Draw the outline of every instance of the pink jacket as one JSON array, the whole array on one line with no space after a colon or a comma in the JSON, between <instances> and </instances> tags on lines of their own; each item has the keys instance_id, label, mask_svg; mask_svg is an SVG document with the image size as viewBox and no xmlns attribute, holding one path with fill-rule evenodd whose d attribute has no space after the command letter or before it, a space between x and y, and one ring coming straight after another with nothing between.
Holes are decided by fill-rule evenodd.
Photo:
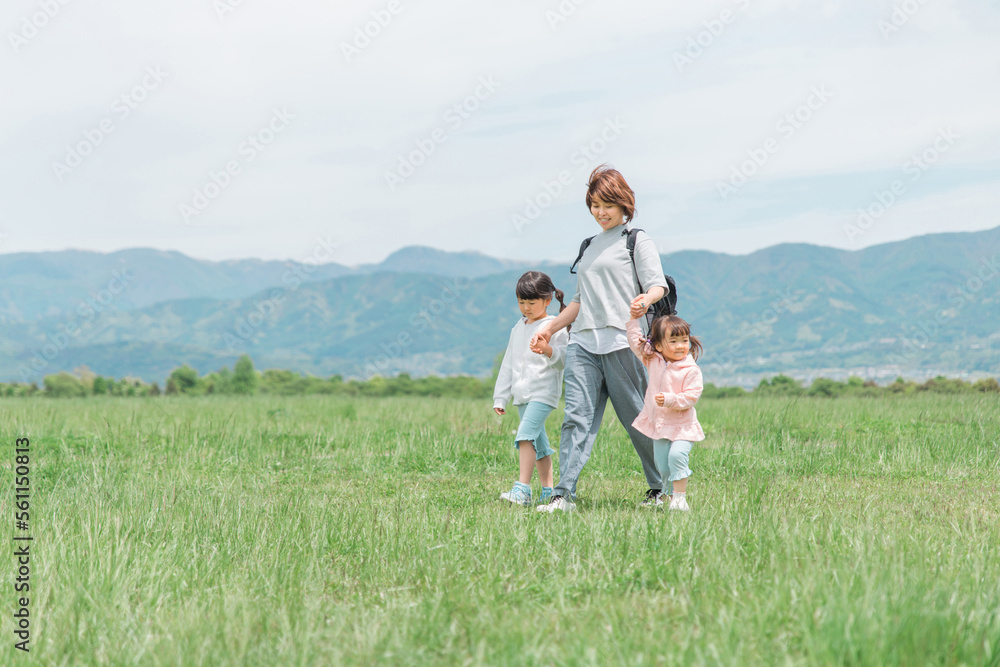
<instances>
[{"instance_id":1,"label":"pink jacket","mask_svg":"<svg viewBox=\"0 0 1000 667\"><path fill-rule=\"evenodd\" d=\"M638 431L654 439L683 440L694 442L704 440L705 436L698 420L694 406L703 391L703 379L701 371L690 354L679 362L668 362L658 353L646 362L641 353L645 342L638 320L634 319L627 322L626 329L631 349L647 368L649 380L645 396L643 409L632 424ZM664 406L658 406L653 398L661 392L665 394Z\"/></svg>"}]
</instances>

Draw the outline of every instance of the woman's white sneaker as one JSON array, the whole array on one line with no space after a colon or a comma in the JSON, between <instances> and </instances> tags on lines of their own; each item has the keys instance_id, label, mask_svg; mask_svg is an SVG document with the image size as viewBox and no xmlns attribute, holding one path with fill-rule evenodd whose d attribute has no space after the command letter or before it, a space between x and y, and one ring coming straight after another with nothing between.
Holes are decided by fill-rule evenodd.
<instances>
[{"instance_id":1,"label":"woman's white sneaker","mask_svg":"<svg viewBox=\"0 0 1000 667\"><path fill-rule=\"evenodd\" d=\"M575 504L562 496L554 496L550 503L538 506L537 509L540 512L552 513L556 511L571 512L575 510Z\"/></svg>"}]
</instances>

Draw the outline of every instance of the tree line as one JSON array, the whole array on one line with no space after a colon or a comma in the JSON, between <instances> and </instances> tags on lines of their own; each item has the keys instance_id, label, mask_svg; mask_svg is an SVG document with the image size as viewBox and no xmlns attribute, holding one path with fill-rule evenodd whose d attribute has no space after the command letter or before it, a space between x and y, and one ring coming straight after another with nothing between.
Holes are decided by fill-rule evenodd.
<instances>
[{"instance_id":1,"label":"tree line","mask_svg":"<svg viewBox=\"0 0 1000 667\"><path fill-rule=\"evenodd\" d=\"M147 383L138 378L126 377L118 379L102 377L84 366L74 370L45 376L41 387L36 383L0 383L0 397L42 396L53 398L81 398L91 396L153 397L164 395L189 396L224 395L294 395L327 394L376 397L405 396L491 398L500 361L494 365L493 378L481 378L466 376L430 376L414 378L405 372L389 378L374 376L366 380L345 380L339 375L323 378L287 370L268 369L262 372L256 370L250 357L243 354L231 369L224 367L201 377L195 368L185 364L171 372L162 390L157 382ZM748 396L791 396L798 395L829 398L852 396L905 395L925 392L946 393L1000 392L1000 384L996 378L986 378L971 382L940 376L921 383L900 378L885 386L854 376L843 382L819 377L807 386L788 376L778 375L764 379L751 391L738 387L718 387L710 382L704 386L703 398L738 398Z\"/></svg>"}]
</instances>

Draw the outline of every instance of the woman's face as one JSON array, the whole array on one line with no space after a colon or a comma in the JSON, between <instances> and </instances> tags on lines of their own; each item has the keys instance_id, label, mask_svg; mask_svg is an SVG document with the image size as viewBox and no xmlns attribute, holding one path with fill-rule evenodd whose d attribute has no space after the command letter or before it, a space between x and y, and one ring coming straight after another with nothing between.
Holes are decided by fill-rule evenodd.
<instances>
[{"instance_id":1,"label":"woman's face","mask_svg":"<svg viewBox=\"0 0 1000 667\"><path fill-rule=\"evenodd\" d=\"M608 230L620 225L624 222L623 211L621 207L615 204L610 204L596 198L592 198L591 209L592 214L597 221L604 230Z\"/></svg>"}]
</instances>

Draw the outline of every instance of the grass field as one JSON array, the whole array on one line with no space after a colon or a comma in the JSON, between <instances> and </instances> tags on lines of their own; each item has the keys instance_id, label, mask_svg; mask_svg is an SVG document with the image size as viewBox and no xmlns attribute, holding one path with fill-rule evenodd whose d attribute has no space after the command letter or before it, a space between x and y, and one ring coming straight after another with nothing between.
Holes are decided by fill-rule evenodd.
<instances>
[{"instance_id":1,"label":"grass field","mask_svg":"<svg viewBox=\"0 0 1000 667\"><path fill-rule=\"evenodd\" d=\"M13 438L31 437L32 653L15 652L11 618L17 597L9 584L2 602L5 664L323 665L356 664L999 665L1000 652L1000 397L980 394L838 399L751 399L702 401L698 413L709 437L692 452L691 514L679 515L637 509L645 485L626 435L610 414L580 483L578 513L552 516L502 505L496 496L510 487L516 468L511 434L517 419L494 417L488 401L433 399L352 399L340 397L9 400L0 401L0 429L5 446L0 507L13 535ZM550 436L557 439L561 410L549 419ZM11 555L4 566L11 582L16 563Z\"/></svg>"}]
</instances>

